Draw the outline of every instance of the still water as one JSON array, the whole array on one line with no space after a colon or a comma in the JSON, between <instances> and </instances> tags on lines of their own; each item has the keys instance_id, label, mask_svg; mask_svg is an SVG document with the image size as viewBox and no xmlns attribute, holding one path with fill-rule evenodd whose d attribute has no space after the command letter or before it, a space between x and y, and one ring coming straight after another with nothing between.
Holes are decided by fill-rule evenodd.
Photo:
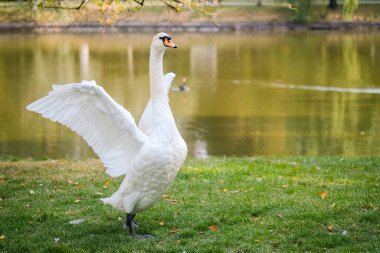
<instances>
[{"instance_id":1,"label":"still water","mask_svg":"<svg viewBox=\"0 0 380 253\"><path fill-rule=\"evenodd\" d=\"M184 76L191 91L184 93L171 91L170 103L179 129L188 145L190 155L200 157L213 155L240 156L267 155L303 155L380 156L380 33L332 33L319 33L175 34L171 34L179 49L167 49L164 62L165 73L171 71L178 74L172 86L179 86ZM96 156L82 139L63 126L45 119L25 109L27 104L47 94L53 83L63 84L83 80L96 80L116 101L124 106L138 119L149 97L148 59L150 42L153 34L129 34L61 35L0 35L0 155L12 155L24 157L47 156L53 158L82 158Z\"/></svg>"}]
</instances>

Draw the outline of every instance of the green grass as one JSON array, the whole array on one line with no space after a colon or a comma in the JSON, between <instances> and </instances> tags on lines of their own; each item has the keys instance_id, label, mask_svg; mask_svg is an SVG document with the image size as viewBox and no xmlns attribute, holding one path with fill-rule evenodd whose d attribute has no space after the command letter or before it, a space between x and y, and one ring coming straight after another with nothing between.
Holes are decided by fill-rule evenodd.
<instances>
[{"instance_id":1,"label":"green grass","mask_svg":"<svg viewBox=\"0 0 380 253\"><path fill-rule=\"evenodd\" d=\"M136 219L140 224L137 232L141 234L149 233L156 237L151 240L141 240L130 237L122 227L124 214L100 203L99 198L107 196L116 190L122 178L113 179L107 189L102 186L108 178L98 160L78 161L55 160L41 161L4 159L0 164L0 230L3 238L0 242L0 252L191 252L375 252L380 250L380 158L270 158L261 157L257 158L214 158L207 160L188 160L168 192L155 207L138 215ZM82 224L70 225L69 220L86 219ZM325 199L320 198L319 192L327 192ZM211 230L209 226L218 226L218 231ZM59 242L54 242L54 238L59 238Z\"/></svg>"}]
</instances>

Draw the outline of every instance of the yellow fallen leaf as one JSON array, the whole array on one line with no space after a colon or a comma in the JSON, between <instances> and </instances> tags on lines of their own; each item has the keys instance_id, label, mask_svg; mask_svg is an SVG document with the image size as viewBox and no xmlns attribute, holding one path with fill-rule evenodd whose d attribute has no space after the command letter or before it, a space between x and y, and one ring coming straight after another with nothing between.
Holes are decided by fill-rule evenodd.
<instances>
[{"instance_id":1,"label":"yellow fallen leaf","mask_svg":"<svg viewBox=\"0 0 380 253\"><path fill-rule=\"evenodd\" d=\"M177 233L177 228L172 228L170 233Z\"/></svg>"},{"instance_id":2,"label":"yellow fallen leaf","mask_svg":"<svg viewBox=\"0 0 380 253\"><path fill-rule=\"evenodd\" d=\"M228 192L228 189L225 188L221 191L225 192Z\"/></svg>"},{"instance_id":3,"label":"yellow fallen leaf","mask_svg":"<svg viewBox=\"0 0 380 253\"><path fill-rule=\"evenodd\" d=\"M336 203L334 203L330 205L330 208L334 209L336 207Z\"/></svg>"},{"instance_id":4,"label":"yellow fallen leaf","mask_svg":"<svg viewBox=\"0 0 380 253\"><path fill-rule=\"evenodd\" d=\"M29 190L29 194L34 194L35 192L33 190Z\"/></svg>"},{"instance_id":5,"label":"yellow fallen leaf","mask_svg":"<svg viewBox=\"0 0 380 253\"><path fill-rule=\"evenodd\" d=\"M284 188L287 188L288 186L289 185L285 184L281 186Z\"/></svg>"},{"instance_id":6,"label":"yellow fallen leaf","mask_svg":"<svg viewBox=\"0 0 380 253\"><path fill-rule=\"evenodd\" d=\"M217 231L218 230L218 226L214 225L210 226L209 225L209 229L213 231Z\"/></svg>"},{"instance_id":7,"label":"yellow fallen leaf","mask_svg":"<svg viewBox=\"0 0 380 253\"><path fill-rule=\"evenodd\" d=\"M106 188L110 185L111 181L112 180L108 179L104 181L103 186L105 188Z\"/></svg>"},{"instance_id":8,"label":"yellow fallen leaf","mask_svg":"<svg viewBox=\"0 0 380 253\"><path fill-rule=\"evenodd\" d=\"M165 223L164 221L160 221L159 223L162 227Z\"/></svg>"},{"instance_id":9,"label":"yellow fallen leaf","mask_svg":"<svg viewBox=\"0 0 380 253\"><path fill-rule=\"evenodd\" d=\"M218 183L224 183L224 180L220 179L222 180L217 180Z\"/></svg>"},{"instance_id":10,"label":"yellow fallen leaf","mask_svg":"<svg viewBox=\"0 0 380 253\"><path fill-rule=\"evenodd\" d=\"M102 195L104 194L100 192L96 192L96 195Z\"/></svg>"},{"instance_id":11,"label":"yellow fallen leaf","mask_svg":"<svg viewBox=\"0 0 380 253\"><path fill-rule=\"evenodd\" d=\"M67 179L67 183L70 184L74 184L74 182L73 181L69 179L68 181Z\"/></svg>"},{"instance_id":12,"label":"yellow fallen leaf","mask_svg":"<svg viewBox=\"0 0 380 253\"><path fill-rule=\"evenodd\" d=\"M318 193L318 194L323 200L327 197L328 193L323 191L321 192Z\"/></svg>"},{"instance_id":13,"label":"yellow fallen leaf","mask_svg":"<svg viewBox=\"0 0 380 253\"><path fill-rule=\"evenodd\" d=\"M261 243L261 241L259 240L255 240L255 243Z\"/></svg>"},{"instance_id":14,"label":"yellow fallen leaf","mask_svg":"<svg viewBox=\"0 0 380 253\"><path fill-rule=\"evenodd\" d=\"M78 203L82 201L80 199L76 199L75 201L74 199L74 203Z\"/></svg>"},{"instance_id":15,"label":"yellow fallen leaf","mask_svg":"<svg viewBox=\"0 0 380 253\"><path fill-rule=\"evenodd\" d=\"M328 227L327 227L329 232L333 232L334 231L334 227L333 224L329 224Z\"/></svg>"},{"instance_id":16,"label":"yellow fallen leaf","mask_svg":"<svg viewBox=\"0 0 380 253\"><path fill-rule=\"evenodd\" d=\"M1 234L0 236L0 240L3 240L7 237L5 235Z\"/></svg>"}]
</instances>

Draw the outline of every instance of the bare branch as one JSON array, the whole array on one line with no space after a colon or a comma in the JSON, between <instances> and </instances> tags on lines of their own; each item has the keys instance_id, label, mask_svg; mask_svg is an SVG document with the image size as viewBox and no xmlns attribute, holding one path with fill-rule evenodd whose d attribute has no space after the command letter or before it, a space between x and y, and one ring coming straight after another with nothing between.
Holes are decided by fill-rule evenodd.
<instances>
[{"instance_id":1,"label":"bare branch","mask_svg":"<svg viewBox=\"0 0 380 253\"><path fill-rule=\"evenodd\" d=\"M61 6L46 6L42 4L37 7L43 8L58 9L65 9L78 10L85 4L86 0L82 0L79 6L75 7Z\"/></svg>"},{"instance_id":2,"label":"bare branch","mask_svg":"<svg viewBox=\"0 0 380 253\"><path fill-rule=\"evenodd\" d=\"M144 4L144 1L146 0L141 0L141 2L137 0L135 0L133 1L137 3L141 6L145 5Z\"/></svg>"}]
</instances>

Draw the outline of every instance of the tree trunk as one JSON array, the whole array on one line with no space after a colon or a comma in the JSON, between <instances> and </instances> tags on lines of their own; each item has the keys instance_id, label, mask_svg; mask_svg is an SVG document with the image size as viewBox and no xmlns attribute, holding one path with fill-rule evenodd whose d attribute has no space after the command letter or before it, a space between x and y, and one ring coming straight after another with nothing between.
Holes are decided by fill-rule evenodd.
<instances>
[{"instance_id":1,"label":"tree trunk","mask_svg":"<svg viewBox=\"0 0 380 253\"><path fill-rule=\"evenodd\" d=\"M332 10L336 10L338 6L337 1L338 0L329 0L329 3L328 8Z\"/></svg>"}]
</instances>

